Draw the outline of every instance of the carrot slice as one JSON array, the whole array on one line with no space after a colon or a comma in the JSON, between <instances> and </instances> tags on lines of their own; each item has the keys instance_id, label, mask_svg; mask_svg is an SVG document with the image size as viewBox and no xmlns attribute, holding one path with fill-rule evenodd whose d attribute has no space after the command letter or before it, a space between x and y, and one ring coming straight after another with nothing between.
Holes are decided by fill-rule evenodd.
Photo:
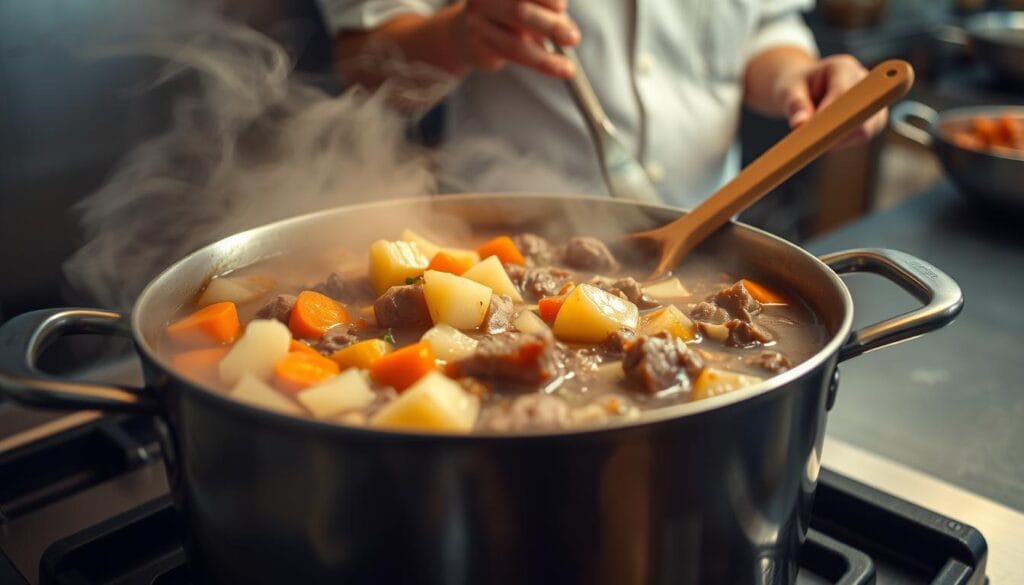
<instances>
[{"instance_id":1,"label":"carrot slice","mask_svg":"<svg viewBox=\"0 0 1024 585\"><path fill-rule=\"evenodd\" d=\"M492 255L497 256L502 263L510 263L514 264L525 265L525 259L518 248L509 236L499 236L480 246L477 251L482 261Z\"/></svg>"},{"instance_id":2,"label":"carrot slice","mask_svg":"<svg viewBox=\"0 0 1024 585\"><path fill-rule=\"evenodd\" d=\"M364 369L369 369L375 361L394 350L392 344L380 339L371 339L361 341L339 350L330 355L330 359L339 365L342 370L354 367Z\"/></svg>"},{"instance_id":3,"label":"carrot slice","mask_svg":"<svg viewBox=\"0 0 1024 585\"><path fill-rule=\"evenodd\" d=\"M299 338L316 339L320 338L326 330L339 324L350 322L350 317L348 312L342 304L320 293L308 290L300 292L297 297L290 315L288 326L294 335Z\"/></svg>"},{"instance_id":4,"label":"carrot slice","mask_svg":"<svg viewBox=\"0 0 1024 585\"><path fill-rule=\"evenodd\" d=\"M557 296L541 298L538 302L538 312L542 319L550 323L554 321L566 299L569 294L563 294Z\"/></svg>"},{"instance_id":5,"label":"carrot slice","mask_svg":"<svg viewBox=\"0 0 1024 585\"><path fill-rule=\"evenodd\" d=\"M293 338L290 342L288 352L302 352L315 354L320 355L318 351L309 345Z\"/></svg>"},{"instance_id":6,"label":"carrot slice","mask_svg":"<svg viewBox=\"0 0 1024 585\"><path fill-rule=\"evenodd\" d=\"M987 145L997 144L999 140L999 126L996 120L989 118L979 117L972 120L972 128L975 135Z\"/></svg>"},{"instance_id":7,"label":"carrot slice","mask_svg":"<svg viewBox=\"0 0 1024 585\"><path fill-rule=\"evenodd\" d=\"M428 342L418 342L378 358L370 366L371 376L378 384L391 386L400 392L403 391L429 372L437 369L435 354Z\"/></svg>"},{"instance_id":8,"label":"carrot slice","mask_svg":"<svg viewBox=\"0 0 1024 585\"><path fill-rule=\"evenodd\" d=\"M741 279L741 282L753 298L763 304L788 304L787 298L756 282L746 279Z\"/></svg>"},{"instance_id":9,"label":"carrot slice","mask_svg":"<svg viewBox=\"0 0 1024 585\"><path fill-rule=\"evenodd\" d=\"M1024 124L1020 119L1004 114L997 119L997 141L996 145L1011 148L1016 144L1021 134L1024 133Z\"/></svg>"},{"instance_id":10,"label":"carrot slice","mask_svg":"<svg viewBox=\"0 0 1024 585\"><path fill-rule=\"evenodd\" d=\"M241 328L236 307L233 302L227 301L209 305L169 325L166 329L167 336L178 343L189 345L200 345L214 343L226 344L234 341L240 332Z\"/></svg>"},{"instance_id":11,"label":"carrot slice","mask_svg":"<svg viewBox=\"0 0 1024 585\"><path fill-rule=\"evenodd\" d=\"M303 351L294 351L287 354L274 363L273 379L276 386L285 392L295 393L324 381L338 374L340 370L337 364L331 360L316 353L311 353Z\"/></svg>"},{"instance_id":12,"label":"carrot slice","mask_svg":"<svg viewBox=\"0 0 1024 585\"><path fill-rule=\"evenodd\" d=\"M1014 117L1007 115L1002 118L1002 124L1008 137L1008 147L1016 149L1024 149L1024 118Z\"/></svg>"},{"instance_id":13,"label":"carrot slice","mask_svg":"<svg viewBox=\"0 0 1024 585\"><path fill-rule=\"evenodd\" d=\"M231 348L227 346L189 350L171 356L172 367L177 371L199 382L215 384L220 380L218 365Z\"/></svg>"},{"instance_id":14,"label":"carrot slice","mask_svg":"<svg viewBox=\"0 0 1024 585\"><path fill-rule=\"evenodd\" d=\"M458 258L444 251L438 251L431 260L428 269L451 273L459 276L471 267L472 263L467 261L463 258Z\"/></svg>"},{"instance_id":15,"label":"carrot slice","mask_svg":"<svg viewBox=\"0 0 1024 585\"><path fill-rule=\"evenodd\" d=\"M985 143L978 137L970 131L955 131L950 134L950 140L959 147L971 150L979 150L985 148Z\"/></svg>"}]
</instances>

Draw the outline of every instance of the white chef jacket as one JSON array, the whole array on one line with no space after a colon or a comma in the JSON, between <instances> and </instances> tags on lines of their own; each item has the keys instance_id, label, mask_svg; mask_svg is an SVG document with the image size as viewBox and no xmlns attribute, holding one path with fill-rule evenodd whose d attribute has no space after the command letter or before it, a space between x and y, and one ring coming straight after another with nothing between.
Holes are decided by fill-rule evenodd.
<instances>
[{"instance_id":1,"label":"white chef jacket","mask_svg":"<svg viewBox=\"0 0 1024 585\"><path fill-rule=\"evenodd\" d=\"M576 51L596 93L625 144L645 166L666 203L690 208L734 176L740 164L736 136L742 101L742 77L748 57L773 46L794 45L816 54L815 42L798 12L813 6L813 0L571 0L568 12L580 27L582 39ZM482 136L505 138L516 149L563 169L584 192L607 193L589 131L562 81L524 67L511 65L496 73L471 73L448 98L447 134L451 138ZM429 14L446 4L446 0L319 0L328 24L334 31L373 28L402 13ZM530 176L522 176L522 184L506 188L529 191Z\"/></svg>"}]
</instances>

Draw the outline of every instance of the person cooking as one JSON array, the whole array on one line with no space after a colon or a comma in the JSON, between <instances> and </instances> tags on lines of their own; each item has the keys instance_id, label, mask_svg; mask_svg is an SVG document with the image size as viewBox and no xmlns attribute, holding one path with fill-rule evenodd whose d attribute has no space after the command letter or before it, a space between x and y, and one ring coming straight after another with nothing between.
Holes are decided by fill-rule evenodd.
<instances>
[{"instance_id":1,"label":"person cooking","mask_svg":"<svg viewBox=\"0 0 1024 585\"><path fill-rule=\"evenodd\" d=\"M545 40L565 46L576 46L581 65L587 71L597 95L626 145L644 165L666 203L691 208L737 173L740 160L736 134L743 103L761 113L785 118L791 127L799 126L866 75L866 69L851 55L820 57L799 12L811 6L811 0L576 0L570 8L565 0L472 0L450 3L440 0L319 0L329 26L334 30L338 71L344 83L375 87L388 80L411 75L408 67L367 66L367 57L382 48L451 75L458 83L448 84L446 137L499 136L517 149L564 170L592 193L607 193L588 130L561 80L574 74L572 62L544 48ZM863 142L885 127L887 113L881 112L852 133L840 146Z\"/></svg>"}]
</instances>

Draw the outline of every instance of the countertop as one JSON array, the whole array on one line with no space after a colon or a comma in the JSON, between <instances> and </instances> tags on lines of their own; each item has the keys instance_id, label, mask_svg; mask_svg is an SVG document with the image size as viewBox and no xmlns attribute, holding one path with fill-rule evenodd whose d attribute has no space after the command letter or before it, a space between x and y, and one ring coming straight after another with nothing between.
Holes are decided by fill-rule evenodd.
<instances>
[{"instance_id":1,"label":"countertop","mask_svg":"<svg viewBox=\"0 0 1024 585\"><path fill-rule=\"evenodd\" d=\"M942 183L898 207L866 217L806 244L806 248L816 254L861 247L885 247L901 250L928 261L954 278L964 291L965 307L959 318L948 327L912 341L860 356L840 365L840 390L828 422L828 437L916 469L1020 511L1024 511L1024 263L1024 218L983 212L960 197L949 183ZM855 302L855 328L915 308L916 301L893 285L875 276L853 275L845 278Z\"/></svg>"}]
</instances>

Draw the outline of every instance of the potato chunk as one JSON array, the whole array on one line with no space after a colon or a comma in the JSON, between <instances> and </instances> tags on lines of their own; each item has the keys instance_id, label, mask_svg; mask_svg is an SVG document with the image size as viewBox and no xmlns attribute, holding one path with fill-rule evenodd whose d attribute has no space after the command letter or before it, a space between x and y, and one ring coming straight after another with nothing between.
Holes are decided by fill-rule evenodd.
<instances>
[{"instance_id":1,"label":"potato chunk","mask_svg":"<svg viewBox=\"0 0 1024 585\"><path fill-rule=\"evenodd\" d=\"M440 323L429 330L421 337L421 341L425 341L429 343L438 358L448 361L458 360L471 355L476 349L478 341L445 323Z\"/></svg>"},{"instance_id":2,"label":"potato chunk","mask_svg":"<svg viewBox=\"0 0 1024 585\"><path fill-rule=\"evenodd\" d=\"M440 246L429 240L425 237L410 229L404 229L400 236L400 240L416 244L420 251L426 258L430 259L440 250Z\"/></svg>"},{"instance_id":3,"label":"potato chunk","mask_svg":"<svg viewBox=\"0 0 1024 585\"><path fill-rule=\"evenodd\" d=\"M489 287L468 279L448 273L429 270L424 273L423 292L432 320L436 324L445 323L457 329L473 329L479 326L483 320L489 307L492 291Z\"/></svg>"},{"instance_id":4,"label":"potato chunk","mask_svg":"<svg viewBox=\"0 0 1024 585\"><path fill-rule=\"evenodd\" d=\"M263 408L286 414L299 415L304 414L302 409L268 384L250 373L244 373L229 393L230 396L240 401Z\"/></svg>"},{"instance_id":5,"label":"potato chunk","mask_svg":"<svg viewBox=\"0 0 1024 585\"><path fill-rule=\"evenodd\" d=\"M344 370L351 368L369 369L373 362L377 359L395 350L393 345L381 339L369 339L352 344L336 351L328 356L339 365L340 369Z\"/></svg>"},{"instance_id":6,"label":"potato chunk","mask_svg":"<svg viewBox=\"0 0 1024 585\"><path fill-rule=\"evenodd\" d=\"M639 311L636 305L628 301L589 284L581 284L573 289L559 310L553 326L554 335L563 341L582 343L601 343L612 333L623 328L635 330L638 322Z\"/></svg>"},{"instance_id":7,"label":"potato chunk","mask_svg":"<svg viewBox=\"0 0 1024 585\"><path fill-rule=\"evenodd\" d=\"M229 301L239 305L261 298L274 287L274 280L266 276L252 275L254 276L227 276L217 277L211 280L197 302L197 306L205 306L219 302Z\"/></svg>"},{"instance_id":8,"label":"potato chunk","mask_svg":"<svg viewBox=\"0 0 1024 585\"><path fill-rule=\"evenodd\" d=\"M375 393L372 389L366 371L356 368L350 368L326 381L304 390L296 395L297 400L310 411L314 417L321 419L332 418L346 411L362 408L370 404L375 398Z\"/></svg>"},{"instance_id":9,"label":"potato chunk","mask_svg":"<svg viewBox=\"0 0 1024 585\"><path fill-rule=\"evenodd\" d=\"M520 332L534 334L543 334L551 330L549 325L539 316L531 310L525 309L517 316L513 322L513 327Z\"/></svg>"},{"instance_id":10,"label":"potato chunk","mask_svg":"<svg viewBox=\"0 0 1024 585\"><path fill-rule=\"evenodd\" d=\"M380 410L370 421L370 425L383 428L448 432L469 432L474 426L479 410L479 400L464 390L460 384L438 372L431 372L415 383L395 400Z\"/></svg>"},{"instance_id":11,"label":"potato chunk","mask_svg":"<svg viewBox=\"0 0 1024 585\"><path fill-rule=\"evenodd\" d=\"M480 262L480 256L476 251L467 249L443 247L429 240L425 237L409 229L405 229L400 236L401 240L414 243L420 251L428 260L433 258L439 251L443 251L455 258L465 265L472 265Z\"/></svg>"},{"instance_id":12,"label":"potato chunk","mask_svg":"<svg viewBox=\"0 0 1024 585\"><path fill-rule=\"evenodd\" d=\"M422 253L417 245L404 241L396 241L378 240L371 245L370 252L369 278L377 294L382 294L393 286L405 285L407 279L418 277L427 267L430 260Z\"/></svg>"},{"instance_id":13,"label":"potato chunk","mask_svg":"<svg viewBox=\"0 0 1024 585\"><path fill-rule=\"evenodd\" d=\"M219 374L224 383L234 385L247 373L265 381L270 379L276 361L288 353L292 337L288 327L276 320L255 319L248 324L243 335L231 348L219 365Z\"/></svg>"},{"instance_id":14,"label":"potato chunk","mask_svg":"<svg viewBox=\"0 0 1024 585\"><path fill-rule=\"evenodd\" d=\"M443 247L439 251L444 252L451 256L459 262L463 264L473 265L480 262L480 256L476 251L467 249Z\"/></svg>"},{"instance_id":15,"label":"potato chunk","mask_svg":"<svg viewBox=\"0 0 1024 585\"><path fill-rule=\"evenodd\" d=\"M764 380L759 377L737 373L711 367L705 367L693 383L692 390L692 399L700 399L727 393L738 389L756 384Z\"/></svg>"},{"instance_id":16,"label":"potato chunk","mask_svg":"<svg viewBox=\"0 0 1024 585\"><path fill-rule=\"evenodd\" d=\"M651 335L664 331L684 341L690 341L696 338L696 328L693 322L677 307L672 304L666 307L652 312L643 316L640 320L639 332L642 334Z\"/></svg>"},{"instance_id":17,"label":"potato chunk","mask_svg":"<svg viewBox=\"0 0 1024 585\"><path fill-rule=\"evenodd\" d=\"M689 296L690 292L685 287L678 278L672 278L664 280L641 287L644 293L657 300L681 298Z\"/></svg>"},{"instance_id":18,"label":"potato chunk","mask_svg":"<svg viewBox=\"0 0 1024 585\"><path fill-rule=\"evenodd\" d=\"M508 296L515 302L522 302L522 297L511 280L497 256L491 256L469 268L461 276L490 287L495 294Z\"/></svg>"}]
</instances>

